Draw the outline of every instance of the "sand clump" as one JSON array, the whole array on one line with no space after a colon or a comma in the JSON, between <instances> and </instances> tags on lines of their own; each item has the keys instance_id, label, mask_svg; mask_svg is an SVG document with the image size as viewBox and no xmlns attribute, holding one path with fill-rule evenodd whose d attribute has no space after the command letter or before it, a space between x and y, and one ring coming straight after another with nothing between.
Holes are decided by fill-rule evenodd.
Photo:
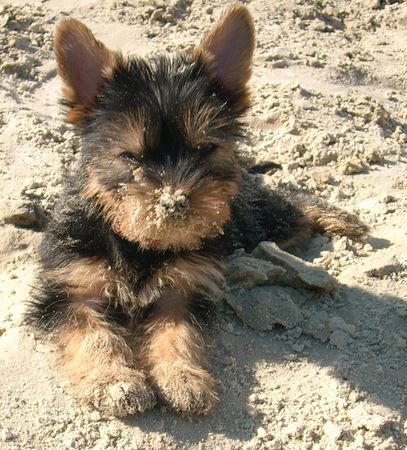
<instances>
[{"instance_id":1,"label":"sand clump","mask_svg":"<svg viewBox=\"0 0 407 450\"><path fill-rule=\"evenodd\" d=\"M0 5L0 298L0 449L109 449L290 449L398 450L406 447L407 361L406 201L407 175L405 158L407 142L406 50L407 10L405 2L376 0L273 2L254 0L246 2L253 14L258 38L252 83L254 105L246 119L249 139L238 144L248 170L256 182L293 191L296 195L308 192L335 206L357 214L370 228L369 237L363 242L344 237L316 235L308 247L293 257L267 242L249 254L240 249L228 259L227 279L212 354L214 370L221 383L221 403L213 417L184 420L161 406L142 416L121 420L102 417L98 412L77 403L64 379L58 375L49 346L21 324L21 316L36 272L36 250L47 215L52 211L71 166L77 161L80 140L64 122L57 101L61 89L52 52L53 32L58 21L70 15L83 21L110 47L141 55L192 49L229 2L209 0L137 1L112 0L62 3L56 0L25 4L14 0Z\"/></svg>"}]
</instances>

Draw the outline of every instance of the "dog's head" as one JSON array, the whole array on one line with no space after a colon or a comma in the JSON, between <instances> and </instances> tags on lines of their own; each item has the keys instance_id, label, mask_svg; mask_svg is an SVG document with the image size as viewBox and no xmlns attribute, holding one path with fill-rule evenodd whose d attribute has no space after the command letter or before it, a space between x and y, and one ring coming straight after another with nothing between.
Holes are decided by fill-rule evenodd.
<instances>
[{"instance_id":1,"label":"dog's head","mask_svg":"<svg viewBox=\"0 0 407 450\"><path fill-rule=\"evenodd\" d=\"M170 57L160 57L147 60L136 58L125 59L121 54L109 50L81 23L72 19L64 21L59 25L54 41L59 73L64 82L64 102L68 108L68 121L75 124L81 132L83 141L83 159L86 169L86 177L83 194L101 213L119 235L145 248L166 249L198 249L204 240L219 235L230 214L230 201L239 191L240 169L234 153L233 145L241 130L239 119L249 106L249 95L246 84L250 76L254 42L252 19L247 9L241 5L230 8L218 24L193 51Z\"/></svg>"}]
</instances>

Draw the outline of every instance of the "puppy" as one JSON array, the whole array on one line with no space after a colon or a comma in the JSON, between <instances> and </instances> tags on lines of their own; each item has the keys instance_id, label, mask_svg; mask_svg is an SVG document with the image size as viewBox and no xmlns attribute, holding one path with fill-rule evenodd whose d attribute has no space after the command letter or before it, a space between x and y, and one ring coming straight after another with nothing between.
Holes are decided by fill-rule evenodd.
<instances>
[{"instance_id":1,"label":"puppy","mask_svg":"<svg viewBox=\"0 0 407 450\"><path fill-rule=\"evenodd\" d=\"M222 258L237 247L252 248L261 240L272 240L289 247L322 229L357 235L361 227L336 212L327 212L315 205L300 208L280 195L258 187L242 169L234 148L237 139L243 135L241 118L250 105L247 83L250 78L255 41L252 17L245 6L235 5L193 51L148 59L126 58L104 46L82 22L72 19L61 22L56 32L55 51L59 74L64 83L63 99L68 119L82 139L81 159L65 186L62 199L48 224L40 249L41 270L27 315L29 321L52 337L58 347L61 365L79 396L106 414L121 416L142 412L154 406L157 399L184 415L209 413L218 401L217 384L208 368L205 341L222 281Z\"/></svg>"}]
</instances>

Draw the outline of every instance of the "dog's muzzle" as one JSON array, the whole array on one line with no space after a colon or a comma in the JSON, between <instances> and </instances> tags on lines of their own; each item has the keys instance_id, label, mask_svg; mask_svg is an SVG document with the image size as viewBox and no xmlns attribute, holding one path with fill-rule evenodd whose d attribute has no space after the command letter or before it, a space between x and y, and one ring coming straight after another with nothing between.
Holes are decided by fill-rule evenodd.
<instances>
[{"instance_id":1,"label":"dog's muzzle","mask_svg":"<svg viewBox=\"0 0 407 450\"><path fill-rule=\"evenodd\" d=\"M166 192L162 194L159 200L159 206L160 212L169 218L180 218L185 217L186 212L189 206L189 202L187 197L184 193L177 191L173 192Z\"/></svg>"}]
</instances>

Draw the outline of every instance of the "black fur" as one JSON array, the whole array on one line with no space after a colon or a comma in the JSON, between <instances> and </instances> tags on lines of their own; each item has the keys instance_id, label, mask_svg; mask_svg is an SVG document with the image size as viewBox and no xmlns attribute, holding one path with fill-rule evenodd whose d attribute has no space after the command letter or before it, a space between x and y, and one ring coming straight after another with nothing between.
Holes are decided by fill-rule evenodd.
<instances>
[{"instance_id":1,"label":"black fur","mask_svg":"<svg viewBox=\"0 0 407 450\"><path fill-rule=\"evenodd\" d=\"M76 172L67 183L62 199L47 227L40 249L40 261L43 271L27 314L28 320L47 332L53 332L68 321L78 321L76 317L67 313L69 302L65 287L47 280L46 272L66 266L71 261L84 257L103 258L112 268L125 267L129 283L136 294L163 264L169 264L176 256L189 254L186 250L159 251L142 249L138 244L127 241L115 233L90 200L84 199L82 192L87 175L86 168L91 161L103 177L102 182L108 191L129 180L134 167L116 166L100 158L104 149L120 144L120 130L124 129L130 118L145 123L142 166L145 173L152 179L160 169L184 162L184 171L199 171L204 175L224 181L235 180L237 176L235 166L207 166L200 158L196 148L188 140L181 119L186 107L193 113L203 108L211 108L217 111L216 118L207 124L207 142L218 142L235 140L243 133L239 119L243 112L235 109L237 98L226 94L222 87L210 80L204 63L198 59L192 64L185 54L172 59L161 57L148 62L138 59L121 62L97 98L95 108L85 116L78 129L83 141L82 159ZM283 241L295 232L301 213L292 205L277 194L273 194L257 186L246 173L240 196L232 202L232 218L226 226L224 235L204 242L200 254L222 258L238 246L249 250L262 240ZM213 312L213 302L198 293L190 310L192 321L208 325ZM106 304L99 307L106 321L122 326L139 319L127 317L119 304ZM139 313L141 319L151 310L147 308ZM114 123L116 132L107 125Z\"/></svg>"}]
</instances>

